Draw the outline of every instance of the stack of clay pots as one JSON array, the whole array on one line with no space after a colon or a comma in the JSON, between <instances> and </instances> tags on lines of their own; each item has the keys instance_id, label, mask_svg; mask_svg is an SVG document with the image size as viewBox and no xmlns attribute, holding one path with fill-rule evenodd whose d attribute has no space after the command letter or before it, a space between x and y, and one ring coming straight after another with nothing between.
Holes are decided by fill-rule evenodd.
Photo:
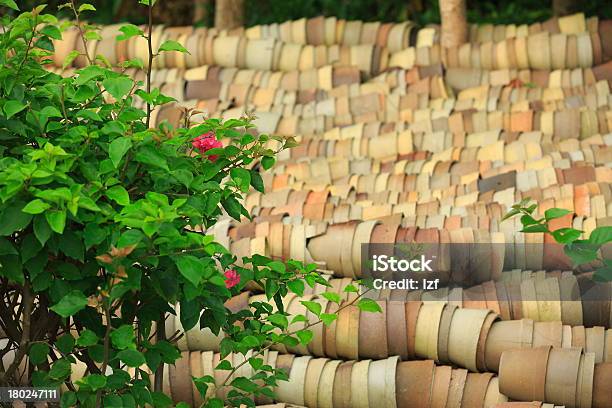
<instances>
[{"instance_id":1,"label":"stack of clay pots","mask_svg":"<svg viewBox=\"0 0 612 408\"><path fill-rule=\"evenodd\" d=\"M436 366L432 360L404 362L395 357L378 360L345 361L313 358L308 356L296 357L290 354L281 354L274 351L263 353L264 363L274 368L285 369L289 376L289 382L279 382L275 392L278 400L297 406L329 408L335 407L358 408L440 407L451 406L481 407L488 408L508 399L499 392L498 379L491 373L469 373L464 369L455 369L449 366ZM213 375L217 386L209 388L209 394L222 398L227 394L227 387L220 387L229 375L227 371L213 371L213 367L221 361L220 355L209 352L183 352L175 367L171 365L168 375L164 377L165 392L169 393L175 401L182 401L198 407L202 400L197 390L190 382L191 376ZM244 361L244 356L230 355L224 359L237 365ZM235 376L249 376L253 372L246 363ZM269 403L266 397L256 397L257 403Z\"/></svg>"},{"instance_id":2,"label":"stack of clay pots","mask_svg":"<svg viewBox=\"0 0 612 408\"><path fill-rule=\"evenodd\" d=\"M509 397L516 400L529 401L545 401L570 408L593 407L608 407L612 405L612 396L609 389L609 383L612 363L604 363L596 364L596 358L594 353L583 353L580 348L565 349L553 348L547 346L528 350L517 350L507 351L502 354L500 366L499 382L500 390Z\"/></svg>"},{"instance_id":3,"label":"stack of clay pots","mask_svg":"<svg viewBox=\"0 0 612 408\"><path fill-rule=\"evenodd\" d=\"M240 258L258 253L280 260L294 259L317 264L329 286L306 287L302 297L291 294L282 299L289 318L302 313L310 324L318 320L301 302L317 301L326 313L340 313L331 325L315 324L310 345L276 346L263 356L266 363L286 370L291 380L276 387L278 406L332 407L505 408L611 407L609 385L612 378L612 285L592 283L592 266L575 268L549 234L522 234L520 219L501 220L512 205L528 197L540 204L533 217L540 218L548 208L564 208L573 212L551 222L551 229L577 228L585 239L596 228L612 225L612 112L612 41L612 23L578 14L528 25L471 26L468 43L450 50L440 47L438 26L418 28L411 23L362 22L320 17L226 31L204 28L155 26L152 31L154 47L170 39L183 44L190 53L165 52L153 61L152 81L178 102L153 110L152 123L178 126L185 121L185 107L197 110L194 121L207 117L234 118L254 110L259 132L295 137L299 146L279 154L273 170L262 173L267 193L248 192L244 204L254 219L237 222L224 216L206 232ZM378 302L383 313L365 313L353 305L342 308L321 295L326 292L340 293L343 306L355 300L356 294L342 291L362 276L361 245L370 243L436 245L438 290L372 290L363 295ZM165 389L174 399L194 405L201 401L189 378L211 373L219 386L229 372L215 370L222 335L194 328L177 341L184 356L165 372ZM119 26L102 28L101 39L88 45L89 57L102 52L113 65L130 58L146 59L146 42L140 38L114 43ZM64 72L60 65L71 50L85 51L74 29L55 44L54 71L66 75L88 63L83 54ZM246 291L226 305L234 312L264 299L261 288L249 284ZM173 314L167 321L168 336L184 328ZM144 71L127 71L135 80L144 80ZM234 366L249 356L226 356ZM226 396L228 388L216 388L209 395ZM292 322L290 330L302 329L305 321ZM253 374L246 363L236 375ZM273 404L259 397L258 404Z\"/></svg>"}]
</instances>

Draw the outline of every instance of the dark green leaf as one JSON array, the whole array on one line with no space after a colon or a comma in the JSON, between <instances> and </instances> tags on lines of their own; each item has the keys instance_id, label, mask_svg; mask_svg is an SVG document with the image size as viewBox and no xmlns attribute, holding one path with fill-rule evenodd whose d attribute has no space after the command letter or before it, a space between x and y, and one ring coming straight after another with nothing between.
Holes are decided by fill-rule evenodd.
<instances>
[{"instance_id":1,"label":"dark green leaf","mask_svg":"<svg viewBox=\"0 0 612 408\"><path fill-rule=\"evenodd\" d=\"M109 146L109 157L116 169L118 168L121 161L123 157L132 146L132 140L126 137L119 137L111 142Z\"/></svg>"},{"instance_id":2,"label":"dark green leaf","mask_svg":"<svg viewBox=\"0 0 612 408\"><path fill-rule=\"evenodd\" d=\"M113 330L110 335L111 341L114 347L120 350L128 348L135 345L135 337L134 328L129 325L123 325L118 328Z\"/></svg>"},{"instance_id":3,"label":"dark green leaf","mask_svg":"<svg viewBox=\"0 0 612 408\"><path fill-rule=\"evenodd\" d=\"M73 290L66 295L55 305L49 308L62 317L68 317L73 315L84 308L87 304L87 298L83 294L83 293L77 290Z\"/></svg>"},{"instance_id":4,"label":"dark green leaf","mask_svg":"<svg viewBox=\"0 0 612 408\"><path fill-rule=\"evenodd\" d=\"M115 99L119 100L123 98L131 90L134 83L132 79L124 76L117 76L119 77L109 78L105 79L102 83L107 92L111 94Z\"/></svg>"},{"instance_id":5,"label":"dark green leaf","mask_svg":"<svg viewBox=\"0 0 612 408\"><path fill-rule=\"evenodd\" d=\"M35 343L30 347L29 354L28 353L31 364L37 365L47 361L47 357L50 351L50 349L48 345L44 343Z\"/></svg>"},{"instance_id":6,"label":"dark green leaf","mask_svg":"<svg viewBox=\"0 0 612 408\"><path fill-rule=\"evenodd\" d=\"M555 208L550 208L545 211L545 217L547 221L549 221L553 219L559 218L571 213L571 211L565 209Z\"/></svg>"},{"instance_id":7,"label":"dark green leaf","mask_svg":"<svg viewBox=\"0 0 612 408\"><path fill-rule=\"evenodd\" d=\"M598 227L594 229L588 239L589 243L596 245L603 245L612 242L612 226L604 226L602 227Z\"/></svg>"},{"instance_id":8,"label":"dark green leaf","mask_svg":"<svg viewBox=\"0 0 612 408\"><path fill-rule=\"evenodd\" d=\"M117 355L117 358L124 362L128 367L138 367L146 363L144 356L141 352L131 349L121 350Z\"/></svg>"}]
</instances>

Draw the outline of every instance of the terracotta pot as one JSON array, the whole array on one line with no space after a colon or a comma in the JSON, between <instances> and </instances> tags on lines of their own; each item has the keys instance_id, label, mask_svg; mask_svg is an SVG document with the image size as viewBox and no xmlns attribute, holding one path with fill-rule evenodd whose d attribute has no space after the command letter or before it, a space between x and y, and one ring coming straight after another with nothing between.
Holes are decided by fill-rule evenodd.
<instances>
[{"instance_id":1,"label":"terracotta pot","mask_svg":"<svg viewBox=\"0 0 612 408\"><path fill-rule=\"evenodd\" d=\"M437 349L438 351L438 361L449 362L448 351L448 347L450 328L453 316L458 306L447 304L444 309L440 319L440 320Z\"/></svg>"},{"instance_id":2,"label":"terracotta pot","mask_svg":"<svg viewBox=\"0 0 612 408\"><path fill-rule=\"evenodd\" d=\"M499 319L499 315L492 313L490 313L485 320L482 327L479 337L477 348L477 353L476 357L477 367L480 371L488 371L485 360L485 356L486 342L491 328L494 323Z\"/></svg>"},{"instance_id":3,"label":"terracotta pot","mask_svg":"<svg viewBox=\"0 0 612 408\"><path fill-rule=\"evenodd\" d=\"M404 360L408 358L408 354L407 335L405 301L401 300L391 300L387 302L387 328L388 350L390 355L398 355Z\"/></svg>"},{"instance_id":4,"label":"terracotta pot","mask_svg":"<svg viewBox=\"0 0 612 408\"><path fill-rule=\"evenodd\" d=\"M355 363L352 367L351 374L351 386L350 390L351 406L353 408L369 408L368 383L368 376L371 360L363 360Z\"/></svg>"},{"instance_id":5,"label":"terracotta pot","mask_svg":"<svg viewBox=\"0 0 612 408\"><path fill-rule=\"evenodd\" d=\"M358 341L360 337L360 311L358 307L354 305L349 305L341 310L338 316L336 330L336 351L338 356L342 358L353 359L359 359L359 350Z\"/></svg>"},{"instance_id":6,"label":"terracotta pot","mask_svg":"<svg viewBox=\"0 0 612 408\"><path fill-rule=\"evenodd\" d=\"M431 359L438 360L438 337L441 317L445 306L444 302L429 302L424 304L420 309L416 326L415 352L417 356Z\"/></svg>"},{"instance_id":7,"label":"terracotta pot","mask_svg":"<svg viewBox=\"0 0 612 408\"><path fill-rule=\"evenodd\" d=\"M431 408L445 408L447 405L449 390L451 382L452 368L449 366L436 366L434 370L434 376L432 386Z\"/></svg>"},{"instance_id":8,"label":"terracotta pot","mask_svg":"<svg viewBox=\"0 0 612 408\"><path fill-rule=\"evenodd\" d=\"M579 366L582 353L580 349L559 349L553 348L550 352L546 376L545 395L545 400L557 404L562 405L571 406L575 403L577 395L577 383L579 371Z\"/></svg>"},{"instance_id":9,"label":"terracotta pot","mask_svg":"<svg viewBox=\"0 0 612 408\"><path fill-rule=\"evenodd\" d=\"M581 358L577 385L576 406L580 408L592 406L593 389L594 377L595 357L594 353L584 353Z\"/></svg>"},{"instance_id":10,"label":"terracotta pot","mask_svg":"<svg viewBox=\"0 0 612 408\"><path fill-rule=\"evenodd\" d=\"M414 301L409 299L406 303L406 322L407 332L408 358L415 358L416 328L419 312L421 307L423 303L420 301Z\"/></svg>"},{"instance_id":11,"label":"terracotta pot","mask_svg":"<svg viewBox=\"0 0 612 408\"><path fill-rule=\"evenodd\" d=\"M289 374L289 381L279 381L275 391L277 400L298 405L304 405L304 395L305 382L308 365L312 358L309 356L301 356L293 359Z\"/></svg>"},{"instance_id":12,"label":"terracotta pot","mask_svg":"<svg viewBox=\"0 0 612 408\"><path fill-rule=\"evenodd\" d=\"M592 400L592 408L604 408L612 406L612 393L610 393L609 384L612 377L612 363L595 364L594 371L593 393Z\"/></svg>"},{"instance_id":13,"label":"terracotta pot","mask_svg":"<svg viewBox=\"0 0 612 408\"><path fill-rule=\"evenodd\" d=\"M360 313L359 320L359 325L358 348L360 357L378 359L388 357L387 338L387 306L386 301L377 301L382 310L382 313L374 313L368 312Z\"/></svg>"},{"instance_id":14,"label":"terracotta pot","mask_svg":"<svg viewBox=\"0 0 612 408\"><path fill-rule=\"evenodd\" d=\"M493 377L493 373L485 373L481 374L473 373L468 373L464 390L464 394L462 402L463 405L473 407L483 407L489 383Z\"/></svg>"},{"instance_id":15,"label":"terracotta pot","mask_svg":"<svg viewBox=\"0 0 612 408\"><path fill-rule=\"evenodd\" d=\"M464 394L464 390L465 386L467 380L468 370L462 369L453 369L451 375L451 380L448 392L447 407L461 407L462 402Z\"/></svg>"},{"instance_id":16,"label":"terracotta pot","mask_svg":"<svg viewBox=\"0 0 612 408\"><path fill-rule=\"evenodd\" d=\"M329 357L336 358L338 357L337 353L336 338L337 318L330 325L325 327L324 332L324 345L325 355ZM333 302L328 302L326 313L337 313L339 306ZM361 344L361 341L358 342ZM360 354L361 356L361 349Z\"/></svg>"},{"instance_id":17,"label":"terracotta pot","mask_svg":"<svg viewBox=\"0 0 612 408\"><path fill-rule=\"evenodd\" d=\"M496 322L492 325L486 340L485 347L485 364L488 370L498 372L500 359L503 352L509 350L525 348L532 348L532 342L534 322L532 320L524 319L523 320L503 321Z\"/></svg>"},{"instance_id":18,"label":"terracotta pot","mask_svg":"<svg viewBox=\"0 0 612 408\"><path fill-rule=\"evenodd\" d=\"M561 347L562 339L562 326L561 322L535 322L534 326L533 337L533 347L536 347L548 345L555 347Z\"/></svg>"},{"instance_id":19,"label":"terracotta pot","mask_svg":"<svg viewBox=\"0 0 612 408\"><path fill-rule=\"evenodd\" d=\"M378 406L382 408L396 408L396 392L395 388L396 384L395 380L397 364L399 359L398 357L392 357L385 359L371 362L369 369L368 380L368 397L370 406Z\"/></svg>"},{"instance_id":20,"label":"terracotta pot","mask_svg":"<svg viewBox=\"0 0 612 408\"><path fill-rule=\"evenodd\" d=\"M602 327L595 327L591 328L587 328L585 331L586 335L586 347L585 352L591 352L595 354L595 363L602 363L604 360L605 334L605 329Z\"/></svg>"},{"instance_id":21,"label":"terracotta pot","mask_svg":"<svg viewBox=\"0 0 612 408\"><path fill-rule=\"evenodd\" d=\"M334 381L336 373L337 368L341 363L341 361L337 360L330 361L324 366L319 383L318 387L317 408L333 408L333 395Z\"/></svg>"},{"instance_id":22,"label":"terracotta pot","mask_svg":"<svg viewBox=\"0 0 612 408\"><path fill-rule=\"evenodd\" d=\"M193 397L191 381L191 375L189 363L190 361L190 352L182 352L181 357L176 361L174 365L170 365L170 383L172 390L173 399L176 401L181 401L193 405Z\"/></svg>"},{"instance_id":23,"label":"terracotta pot","mask_svg":"<svg viewBox=\"0 0 612 408\"><path fill-rule=\"evenodd\" d=\"M499 391L499 381L497 377L493 377L489 383L484 402L484 408L489 408L499 403L507 402L508 398Z\"/></svg>"},{"instance_id":24,"label":"terracotta pot","mask_svg":"<svg viewBox=\"0 0 612 408\"><path fill-rule=\"evenodd\" d=\"M311 359L307 369L304 384L304 405L311 407L317 407L318 388L322 373L325 366L329 360L324 358L320 358L316 359Z\"/></svg>"},{"instance_id":25,"label":"terracotta pot","mask_svg":"<svg viewBox=\"0 0 612 408\"><path fill-rule=\"evenodd\" d=\"M346 391L351 389L351 374L354 361L348 361L340 364L336 371L333 388L333 406L343 408L351 408L351 393Z\"/></svg>"},{"instance_id":26,"label":"terracotta pot","mask_svg":"<svg viewBox=\"0 0 612 408\"><path fill-rule=\"evenodd\" d=\"M450 361L460 366L465 367L473 371L477 371L477 356L478 344L482 327L490 312L489 310L471 309L457 309L453 316L449 333L449 342L448 349Z\"/></svg>"},{"instance_id":27,"label":"terracotta pot","mask_svg":"<svg viewBox=\"0 0 612 408\"><path fill-rule=\"evenodd\" d=\"M396 402L398 407L407 408L429 408L432 397L432 382L434 375L434 363L431 359L424 361L399 362L397 366L396 377Z\"/></svg>"},{"instance_id":28,"label":"terracotta pot","mask_svg":"<svg viewBox=\"0 0 612 408\"><path fill-rule=\"evenodd\" d=\"M513 350L506 351L502 353L499 370L499 381L500 391L511 399L527 401L541 400L545 400L545 382L548 362L551 346L538 347L540 348Z\"/></svg>"}]
</instances>

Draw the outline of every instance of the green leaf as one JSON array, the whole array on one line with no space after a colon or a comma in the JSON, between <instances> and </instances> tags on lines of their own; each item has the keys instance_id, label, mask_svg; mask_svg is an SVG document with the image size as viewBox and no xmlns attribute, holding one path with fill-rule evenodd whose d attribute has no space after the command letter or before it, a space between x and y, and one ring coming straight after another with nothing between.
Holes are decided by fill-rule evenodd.
<instances>
[{"instance_id":1,"label":"green leaf","mask_svg":"<svg viewBox=\"0 0 612 408\"><path fill-rule=\"evenodd\" d=\"M0 256L5 255L20 255L14 247L13 244L6 239L0 237Z\"/></svg>"},{"instance_id":2,"label":"green leaf","mask_svg":"<svg viewBox=\"0 0 612 408\"><path fill-rule=\"evenodd\" d=\"M118 168L121 161L124 156L129 150L132 146L132 142L130 138L124 137L119 137L111 142L109 146L109 157L116 169Z\"/></svg>"},{"instance_id":3,"label":"green leaf","mask_svg":"<svg viewBox=\"0 0 612 408\"><path fill-rule=\"evenodd\" d=\"M84 11L96 11L96 8L92 5L87 3L83 3L85 4L80 5L78 9L79 14L80 13Z\"/></svg>"},{"instance_id":4,"label":"green leaf","mask_svg":"<svg viewBox=\"0 0 612 408\"><path fill-rule=\"evenodd\" d=\"M144 34L144 32L138 27L132 24L126 24L119 28L119 29L123 34L116 37L117 41L122 41L126 40L135 36L140 36Z\"/></svg>"},{"instance_id":5,"label":"green leaf","mask_svg":"<svg viewBox=\"0 0 612 408\"><path fill-rule=\"evenodd\" d=\"M259 388L257 384L250 380L244 377L239 377L235 379L234 379L231 384L232 386L244 391L248 393L252 393L254 392Z\"/></svg>"},{"instance_id":6,"label":"green leaf","mask_svg":"<svg viewBox=\"0 0 612 408\"><path fill-rule=\"evenodd\" d=\"M119 185L115 185L107 190L105 194L108 198L123 206L126 206L130 204L130 199L129 194L123 186Z\"/></svg>"},{"instance_id":7,"label":"green leaf","mask_svg":"<svg viewBox=\"0 0 612 408\"><path fill-rule=\"evenodd\" d=\"M10 100L5 103L3 109L6 115L6 118L9 119L26 108L27 105L21 103L21 102L14 100Z\"/></svg>"},{"instance_id":8,"label":"green leaf","mask_svg":"<svg viewBox=\"0 0 612 408\"><path fill-rule=\"evenodd\" d=\"M266 156L264 157L263 157L261 162L264 169L267 170L274 166L275 162L275 158L274 157Z\"/></svg>"},{"instance_id":9,"label":"green leaf","mask_svg":"<svg viewBox=\"0 0 612 408\"><path fill-rule=\"evenodd\" d=\"M68 408L76 406L77 402L77 400L76 393L71 391L66 391L62 393L60 401L60 407L63 408Z\"/></svg>"},{"instance_id":10,"label":"green leaf","mask_svg":"<svg viewBox=\"0 0 612 408\"><path fill-rule=\"evenodd\" d=\"M358 290L354 285L350 284L346 286L343 291L349 293L358 293Z\"/></svg>"},{"instance_id":11,"label":"green leaf","mask_svg":"<svg viewBox=\"0 0 612 408\"><path fill-rule=\"evenodd\" d=\"M30 348L28 355L31 363L35 365L38 365L46 361L47 361L47 357L50 351L50 349L48 345L44 343L34 343Z\"/></svg>"},{"instance_id":12,"label":"green leaf","mask_svg":"<svg viewBox=\"0 0 612 408\"><path fill-rule=\"evenodd\" d=\"M173 40L167 40L159 46L158 52L169 51L176 51L189 54L188 50L182 45L178 42Z\"/></svg>"},{"instance_id":13,"label":"green leaf","mask_svg":"<svg viewBox=\"0 0 612 408\"><path fill-rule=\"evenodd\" d=\"M503 216L502 221L504 221L515 216L520 213L520 210L515 208L514 208L511 210Z\"/></svg>"},{"instance_id":14,"label":"green leaf","mask_svg":"<svg viewBox=\"0 0 612 408\"><path fill-rule=\"evenodd\" d=\"M62 234L64 230L66 222L66 210L53 210L45 212L45 217L49 225L53 231L59 234Z\"/></svg>"},{"instance_id":15,"label":"green leaf","mask_svg":"<svg viewBox=\"0 0 612 408\"><path fill-rule=\"evenodd\" d=\"M0 236L8 236L13 234L14 232L19 231L26 227L30 222L32 218L32 215L24 213L22 209L26 204L22 202L17 202L1 211L0 214Z\"/></svg>"},{"instance_id":16,"label":"green leaf","mask_svg":"<svg viewBox=\"0 0 612 408\"><path fill-rule=\"evenodd\" d=\"M309 330L301 330L297 332L296 333L296 334L299 339L301 344L306 345L310 343L313 337L313 332Z\"/></svg>"},{"instance_id":17,"label":"green leaf","mask_svg":"<svg viewBox=\"0 0 612 408\"><path fill-rule=\"evenodd\" d=\"M79 337L76 341L76 345L80 347L89 347L94 345L98 343L99 339L97 335L91 330L90 329L86 329L80 333Z\"/></svg>"},{"instance_id":18,"label":"green leaf","mask_svg":"<svg viewBox=\"0 0 612 408\"><path fill-rule=\"evenodd\" d=\"M67 359L63 358L58 360L52 365L51 369L48 374L50 378L57 380L63 380L69 376L71 372L71 363Z\"/></svg>"},{"instance_id":19,"label":"green leaf","mask_svg":"<svg viewBox=\"0 0 612 408\"><path fill-rule=\"evenodd\" d=\"M602 227L598 227L593 230L590 235L588 240L590 244L599 245L603 245L607 243L612 242L612 226L604 226Z\"/></svg>"},{"instance_id":20,"label":"green leaf","mask_svg":"<svg viewBox=\"0 0 612 408\"><path fill-rule=\"evenodd\" d=\"M105 387L107 383L107 379L106 376L98 374L91 374L83 378L83 381L87 383L92 389L93 391L97 391L97 390Z\"/></svg>"},{"instance_id":21,"label":"green leaf","mask_svg":"<svg viewBox=\"0 0 612 408\"><path fill-rule=\"evenodd\" d=\"M528 215L526 214L522 216L520 220L523 226L527 226L532 225L539 224L538 220L534 219L531 215Z\"/></svg>"},{"instance_id":22,"label":"green leaf","mask_svg":"<svg viewBox=\"0 0 612 408\"><path fill-rule=\"evenodd\" d=\"M61 40L62 38L61 32L58 27L57 27L53 25L46 25L41 31L42 34L47 35L47 36L57 40Z\"/></svg>"},{"instance_id":23,"label":"green leaf","mask_svg":"<svg viewBox=\"0 0 612 408\"><path fill-rule=\"evenodd\" d=\"M129 93L132 88L134 81L127 77L123 76L117 76L119 77L109 78L105 79L102 83L106 91L112 95L116 100L122 99L125 95Z\"/></svg>"},{"instance_id":24,"label":"green leaf","mask_svg":"<svg viewBox=\"0 0 612 408\"><path fill-rule=\"evenodd\" d=\"M561 228L551 232L551 234L558 243L567 244L572 242L580 238L582 231L577 230L572 228Z\"/></svg>"},{"instance_id":25,"label":"green leaf","mask_svg":"<svg viewBox=\"0 0 612 408\"><path fill-rule=\"evenodd\" d=\"M273 314L268 316L268 321L269 321L273 324L285 330L288 326L288 320L286 316L282 314L278 313Z\"/></svg>"},{"instance_id":26,"label":"green leaf","mask_svg":"<svg viewBox=\"0 0 612 408\"><path fill-rule=\"evenodd\" d=\"M151 146L145 146L140 148L135 155L134 159L144 164L150 165L152 166L161 168L165 170L169 170L165 156L164 156Z\"/></svg>"},{"instance_id":27,"label":"green leaf","mask_svg":"<svg viewBox=\"0 0 612 408\"><path fill-rule=\"evenodd\" d=\"M41 216L34 217L33 225L34 233L40 244L44 246L46 242L50 237L52 233L51 229L45 217Z\"/></svg>"},{"instance_id":28,"label":"green leaf","mask_svg":"<svg viewBox=\"0 0 612 408\"><path fill-rule=\"evenodd\" d=\"M379 304L373 300L371 299L365 298L361 298L357 304L358 308L362 311L367 312L382 312L382 310Z\"/></svg>"},{"instance_id":29,"label":"green leaf","mask_svg":"<svg viewBox=\"0 0 612 408\"><path fill-rule=\"evenodd\" d=\"M8 7L14 10L19 11L19 9L17 5L14 1L15 0L0 0L0 5L3 5Z\"/></svg>"},{"instance_id":30,"label":"green leaf","mask_svg":"<svg viewBox=\"0 0 612 408\"><path fill-rule=\"evenodd\" d=\"M552 209L547 209L544 214L547 221L549 221L553 219L559 218L571 213L571 211L565 209L555 208L550 208Z\"/></svg>"},{"instance_id":31,"label":"green leaf","mask_svg":"<svg viewBox=\"0 0 612 408\"><path fill-rule=\"evenodd\" d=\"M175 260L176 265L182 275L190 282L197 287L200 283L204 275L203 273L204 267L202 263L197 257L189 255L181 255L183 256L176 257Z\"/></svg>"},{"instance_id":32,"label":"green leaf","mask_svg":"<svg viewBox=\"0 0 612 408\"><path fill-rule=\"evenodd\" d=\"M311 301L302 301L299 303L302 303L309 311L317 316L317 317L320 316L322 307L319 303Z\"/></svg>"},{"instance_id":33,"label":"green leaf","mask_svg":"<svg viewBox=\"0 0 612 408\"><path fill-rule=\"evenodd\" d=\"M255 189L256 190L262 193L266 192L265 191L265 186L263 180L261 176L258 171L252 170L251 171L251 184Z\"/></svg>"},{"instance_id":34,"label":"green leaf","mask_svg":"<svg viewBox=\"0 0 612 408\"><path fill-rule=\"evenodd\" d=\"M63 353L64 354L68 354L72 353L73 350L75 345L75 340L73 336L68 333L61 336L57 339L56 344L55 344L59 351Z\"/></svg>"},{"instance_id":35,"label":"green leaf","mask_svg":"<svg viewBox=\"0 0 612 408\"><path fill-rule=\"evenodd\" d=\"M65 70L68 66L71 66L74 60L80 55L79 51L75 50L71 50L65 58L63 62L62 66Z\"/></svg>"},{"instance_id":36,"label":"green leaf","mask_svg":"<svg viewBox=\"0 0 612 408\"><path fill-rule=\"evenodd\" d=\"M146 363L144 356L141 352L131 349L126 349L121 351L117 354L117 358L124 362L128 367L140 367Z\"/></svg>"},{"instance_id":37,"label":"green leaf","mask_svg":"<svg viewBox=\"0 0 612 408\"><path fill-rule=\"evenodd\" d=\"M230 216L238 221L240 221L242 210L242 206L238 200L232 196L222 200L221 203L223 207Z\"/></svg>"},{"instance_id":38,"label":"green leaf","mask_svg":"<svg viewBox=\"0 0 612 408\"><path fill-rule=\"evenodd\" d=\"M244 192L248 192L251 181L251 177L250 172L244 169L240 168L235 168L230 170L230 175L232 179L240 189L240 190Z\"/></svg>"},{"instance_id":39,"label":"green leaf","mask_svg":"<svg viewBox=\"0 0 612 408\"><path fill-rule=\"evenodd\" d=\"M299 296L303 296L305 286L303 281L301 280L295 280L287 282L287 286L291 291Z\"/></svg>"},{"instance_id":40,"label":"green leaf","mask_svg":"<svg viewBox=\"0 0 612 408\"><path fill-rule=\"evenodd\" d=\"M521 230L521 232L526 233L547 233L548 229L547 225L543 224L537 224L533 225L529 225L525 227Z\"/></svg>"},{"instance_id":41,"label":"green leaf","mask_svg":"<svg viewBox=\"0 0 612 408\"><path fill-rule=\"evenodd\" d=\"M599 247L598 245L593 245L581 243L572 243L568 244L564 247L564 251L567 256L571 258L575 265L580 265L584 264L589 263L596 260Z\"/></svg>"},{"instance_id":42,"label":"green leaf","mask_svg":"<svg viewBox=\"0 0 612 408\"><path fill-rule=\"evenodd\" d=\"M59 315L64 318L75 315L78 312L87 306L87 298L83 294L83 293L77 290L73 290L67 294L55 305L49 308Z\"/></svg>"},{"instance_id":43,"label":"green leaf","mask_svg":"<svg viewBox=\"0 0 612 408\"><path fill-rule=\"evenodd\" d=\"M268 267L272 270L279 273L285 273L286 269L286 267L284 263L279 261L272 261L267 264Z\"/></svg>"},{"instance_id":44,"label":"green leaf","mask_svg":"<svg viewBox=\"0 0 612 408\"><path fill-rule=\"evenodd\" d=\"M180 320L184 330L186 331L194 328L200 319L201 310L202 310L198 301L194 300L184 300L180 306Z\"/></svg>"},{"instance_id":45,"label":"green leaf","mask_svg":"<svg viewBox=\"0 0 612 408\"><path fill-rule=\"evenodd\" d=\"M330 301L338 304L341 302L341 298L339 294L334 292L325 292L320 295L322 296L326 299Z\"/></svg>"},{"instance_id":46,"label":"green leaf","mask_svg":"<svg viewBox=\"0 0 612 408\"><path fill-rule=\"evenodd\" d=\"M134 328L129 325L123 325L118 328L112 331L110 335L111 341L114 347L121 350L131 347L135 344L135 337Z\"/></svg>"},{"instance_id":47,"label":"green leaf","mask_svg":"<svg viewBox=\"0 0 612 408\"><path fill-rule=\"evenodd\" d=\"M327 326L328 326L336 320L338 316L335 314L322 313L319 317L323 323Z\"/></svg>"},{"instance_id":48,"label":"green leaf","mask_svg":"<svg viewBox=\"0 0 612 408\"><path fill-rule=\"evenodd\" d=\"M611 282L612 280L612 266L607 265L599 268L595 270L595 272L593 276L594 281L603 283L606 282Z\"/></svg>"}]
</instances>

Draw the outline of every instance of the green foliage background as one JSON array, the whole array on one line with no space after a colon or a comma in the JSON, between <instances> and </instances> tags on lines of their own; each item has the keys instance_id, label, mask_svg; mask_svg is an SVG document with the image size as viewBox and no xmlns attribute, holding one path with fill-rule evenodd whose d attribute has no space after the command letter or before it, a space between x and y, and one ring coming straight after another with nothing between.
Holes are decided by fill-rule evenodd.
<instances>
[{"instance_id":1,"label":"green foliage background","mask_svg":"<svg viewBox=\"0 0 612 408\"><path fill-rule=\"evenodd\" d=\"M390 22L410 19L422 25L439 22L438 0L245 0L246 11L245 15L247 25L267 24L305 17L314 17L322 14L351 20L358 19L366 21L381 21ZM551 0L468 0L468 18L471 22L480 23L508 24L515 23L531 23L544 20L552 16ZM95 5L98 11L95 16L96 23L110 23L126 19L134 23L143 23L145 18L144 5L139 9L132 4L129 16L117 18L123 1L130 0L95 0L90 2ZM594 15L608 19L612 18L612 1L608 0L576 1L576 11L581 11L590 16ZM168 8L183 8L194 0L172 0L164 2ZM40 0L23 0L24 9L44 2ZM201 23L210 26L213 20L211 3L207 19ZM47 2L52 10L66 0L51 0Z\"/></svg>"}]
</instances>

